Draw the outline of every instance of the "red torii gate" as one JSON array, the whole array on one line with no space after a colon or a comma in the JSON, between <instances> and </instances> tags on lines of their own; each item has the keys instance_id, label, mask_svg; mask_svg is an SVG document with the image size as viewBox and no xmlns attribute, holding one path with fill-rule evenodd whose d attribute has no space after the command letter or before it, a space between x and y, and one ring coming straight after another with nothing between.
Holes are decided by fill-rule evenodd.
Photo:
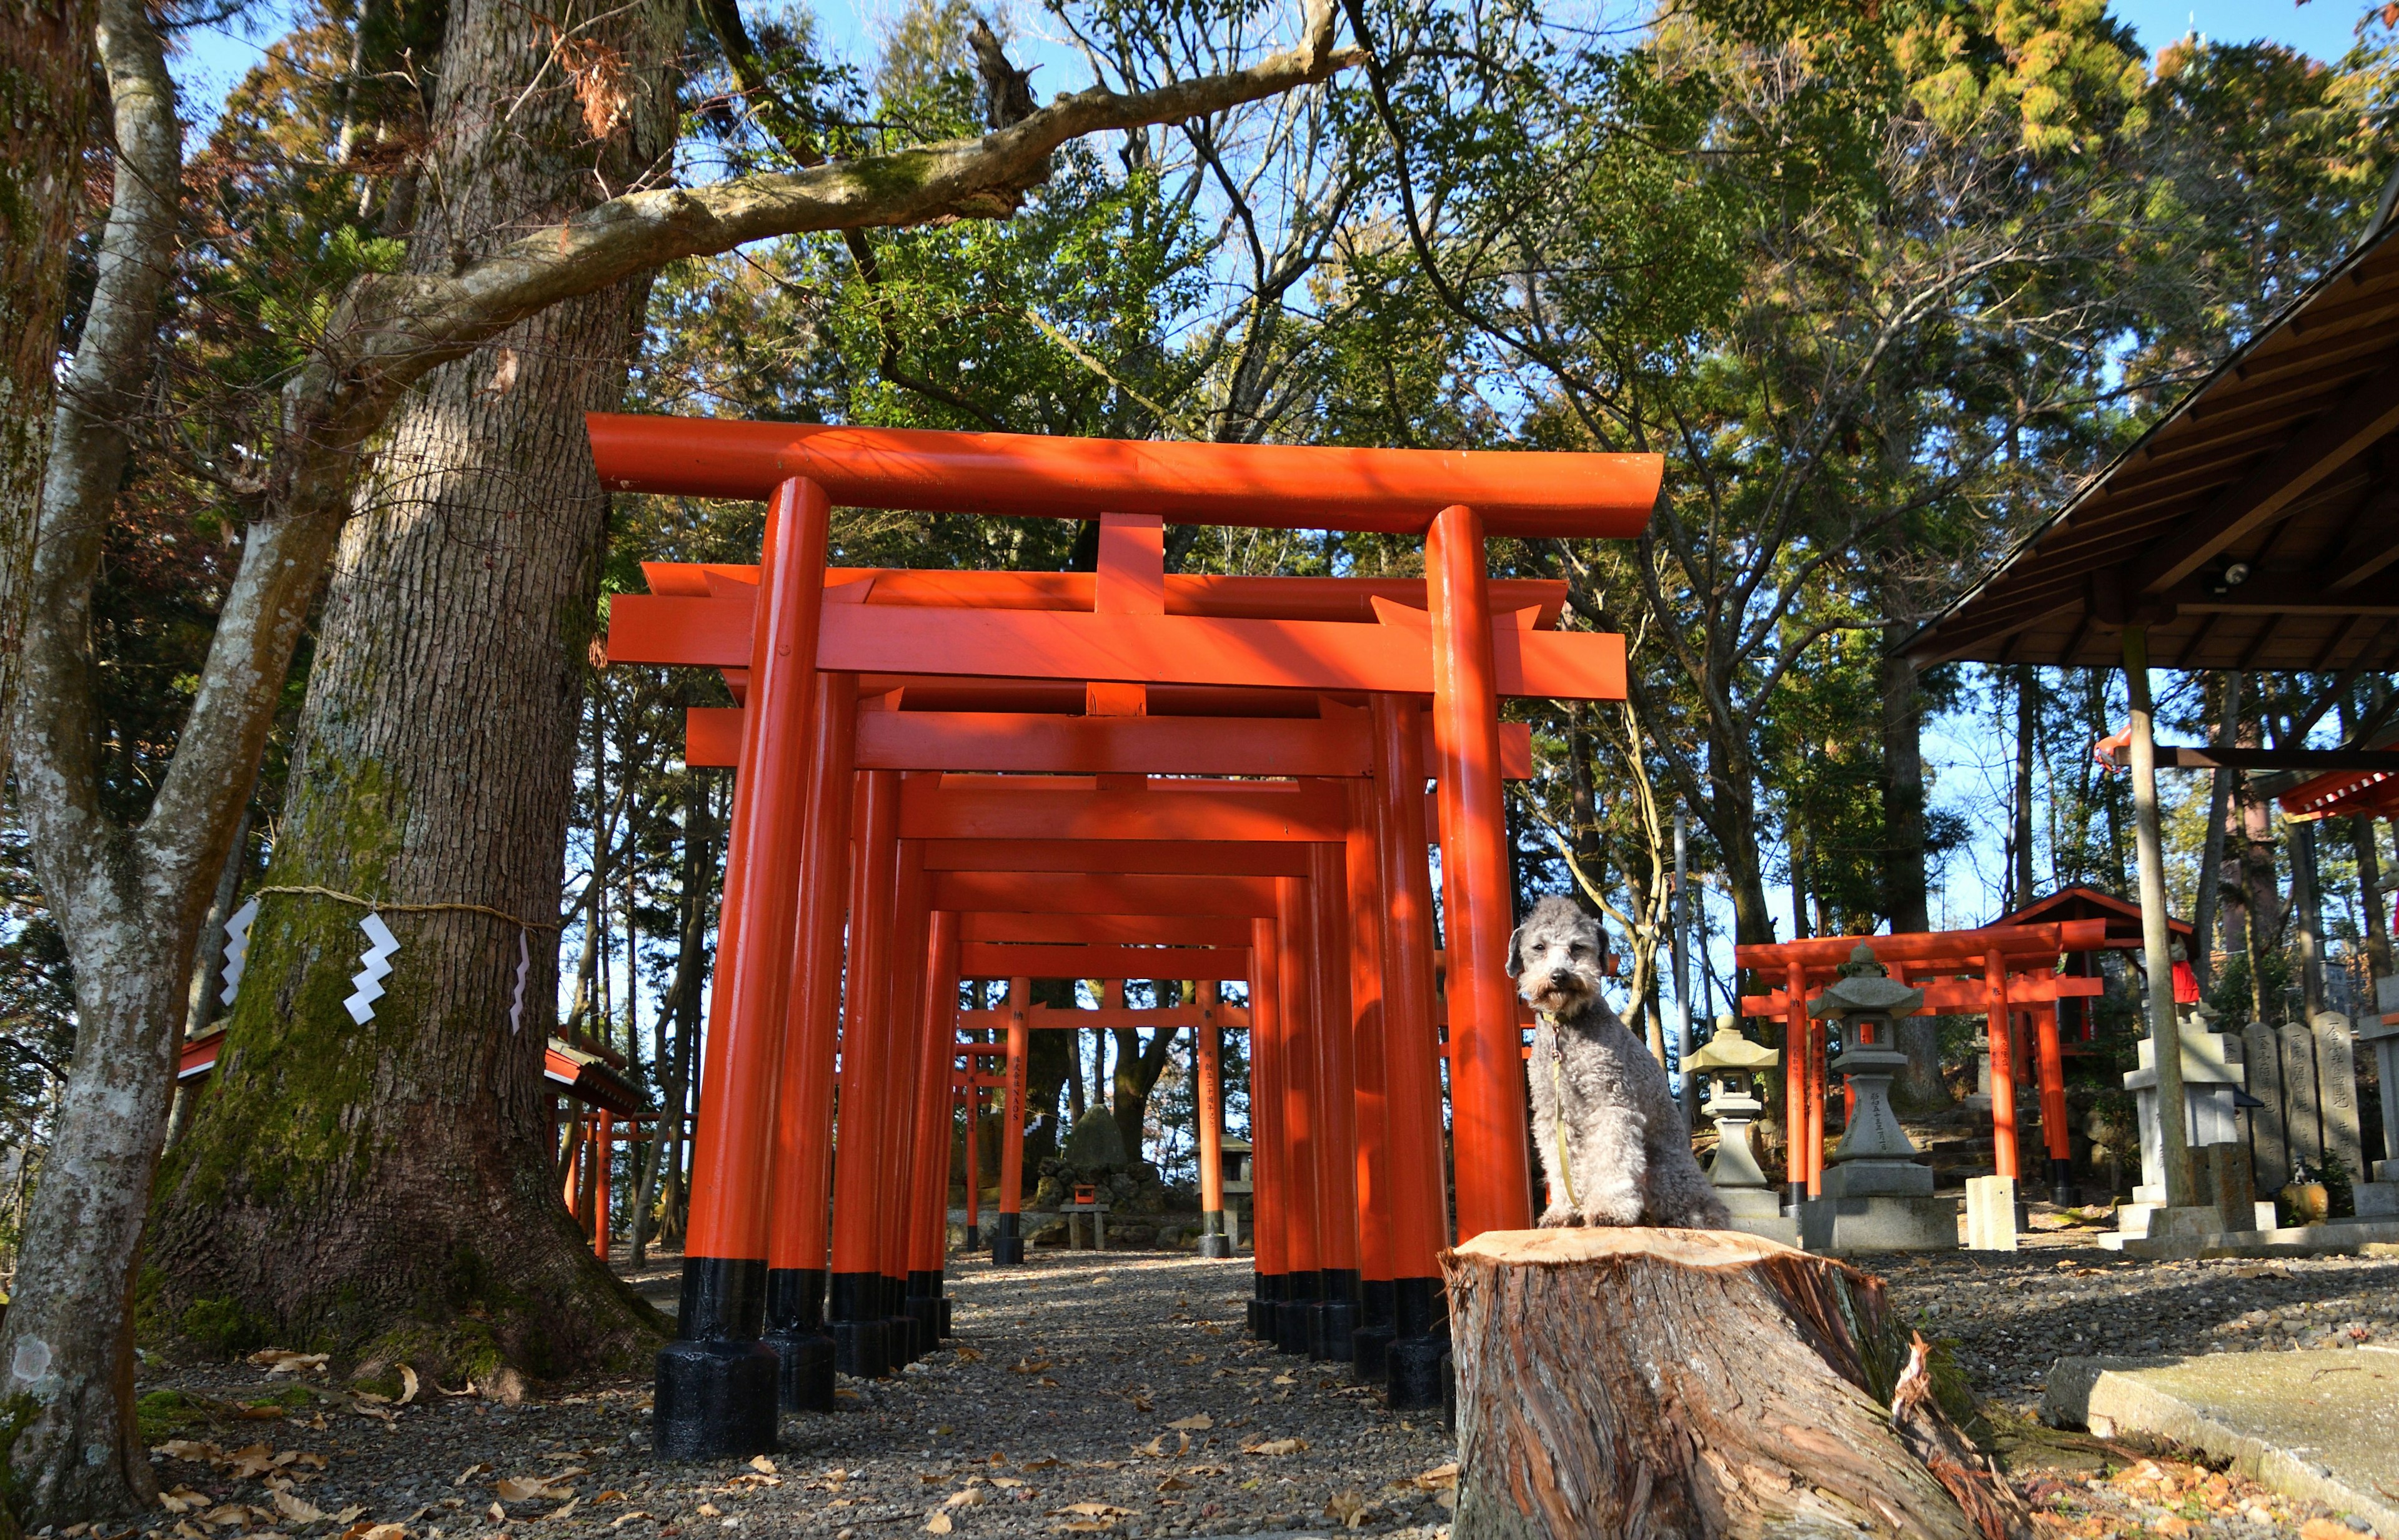
<instances>
[{"instance_id":1,"label":"red torii gate","mask_svg":"<svg viewBox=\"0 0 2399 1540\"><path fill-rule=\"evenodd\" d=\"M1810 990L1831 982L1863 943L1893 975L1926 992L1917 1015L1981 1012L1987 1016L1992 1072L1992 1114L1997 1174L2015 1182L2019 1176L2010 1011L2031 1006L2037 1018L2044 1136L2054 1180L2068 1156L2062 1063L2054 1003L2061 998L2099 994L2103 980L2056 974L2053 963L2061 954L2104 944L2104 921L2089 920L1943 932L1813 939L1735 947L1736 966L1782 981L1764 994L1742 997L1744 1014L1783 1018L1787 1144L1792 1155L1785 1180L1793 1201L1822 1195L1827 1033L1808 1007ZM1981 973L1979 979L1956 977L1967 969ZM2048 958L2049 966L2028 966L2036 958Z\"/></svg>"},{"instance_id":2,"label":"red torii gate","mask_svg":"<svg viewBox=\"0 0 2399 1540\"><path fill-rule=\"evenodd\" d=\"M1482 549L1484 534L1629 536L1646 522L1661 471L1656 456L1504 454L1119 442L601 416L590 420L602 480L618 490L770 499L758 582L741 627L714 596L682 624L732 642L716 654L657 659L739 668L744 706L717 968L701 1085L709 1114L695 1139L694 1192L678 1341L661 1353L655 1407L659 1450L669 1455L752 1453L773 1445L778 1378L808 1354L783 1358L757 1340L768 1309L801 1319L811 1277L821 1287L836 1018L851 1023L841 1057L843 1146L835 1213L872 1211L876 1183L912 1162L889 1137L906 1128L906 1035L927 1000L954 999L964 927L956 912L930 909L922 847L903 848L899 772L857 769L859 677L973 673L1081 685L1088 715L1142 715L1150 687L1365 691L1376 699L1430 695L1450 945L1453 1119L1460 1234L1522 1224L1530 1217L1516 1009L1503 964L1511 905L1499 793L1501 692L1613 699L1623 691L1621 639L1533 630L1530 615L1495 620ZM826 590L827 520L833 500L869 507L1101 520L1101 559L1089 611L869 604L856 583ZM1375 622L1169 613L1159 538L1164 520L1426 534L1425 610L1372 596ZM1277 918L1252 916L1253 969L1299 965L1294 922L1330 920L1332 885L1277 875ZM833 1293L880 1286L887 1260L916 1250L889 1233L880 1240L842 1224L833 1235ZM918 1078L947 1102L954 1033L918 1031ZM1344 833L1350 871L1376 867L1376 843ZM987 827L955 838L1055 838ZM843 969L843 890L852 917ZM892 963L922 954L925 972Z\"/></svg>"}]
</instances>

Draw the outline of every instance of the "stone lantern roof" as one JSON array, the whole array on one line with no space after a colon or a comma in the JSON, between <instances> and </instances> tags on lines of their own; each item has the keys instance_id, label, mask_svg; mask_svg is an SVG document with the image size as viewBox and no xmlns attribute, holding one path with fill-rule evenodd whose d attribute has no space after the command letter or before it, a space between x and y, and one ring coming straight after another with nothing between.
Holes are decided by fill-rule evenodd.
<instances>
[{"instance_id":1,"label":"stone lantern roof","mask_svg":"<svg viewBox=\"0 0 2399 1540\"><path fill-rule=\"evenodd\" d=\"M1728 1070L1754 1071L1778 1065L1782 1052L1746 1039L1734 1016L1717 1016L1711 1037L1706 1045L1680 1061L1685 1071Z\"/></svg>"},{"instance_id":2,"label":"stone lantern roof","mask_svg":"<svg viewBox=\"0 0 2399 1540\"><path fill-rule=\"evenodd\" d=\"M1862 941L1851 953L1851 961L1842 968L1843 978L1829 986L1809 1006L1810 1015L1821 1020L1846 1020L1858 1017L1887 1018L1911 1014L1923 1004L1924 991L1891 979L1868 944Z\"/></svg>"}]
</instances>

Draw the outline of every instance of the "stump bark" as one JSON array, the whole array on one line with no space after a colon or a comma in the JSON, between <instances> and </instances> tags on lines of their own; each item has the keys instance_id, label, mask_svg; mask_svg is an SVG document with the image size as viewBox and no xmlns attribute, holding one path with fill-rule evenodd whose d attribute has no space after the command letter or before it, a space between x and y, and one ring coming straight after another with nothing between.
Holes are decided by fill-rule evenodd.
<instances>
[{"instance_id":1,"label":"stump bark","mask_svg":"<svg viewBox=\"0 0 2399 1540\"><path fill-rule=\"evenodd\" d=\"M1585 1228L1487 1233L1443 1255L1452 1310L1461 1468L1453 1540L1585 1536L1900 1535L1975 1540L2027 1532L2023 1507L1924 1393L1923 1349L1891 1320L1880 1281L1837 1262L1742 1234L1721 1232ZM1909 1385L1904 1439L1883 1399Z\"/></svg>"}]
</instances>

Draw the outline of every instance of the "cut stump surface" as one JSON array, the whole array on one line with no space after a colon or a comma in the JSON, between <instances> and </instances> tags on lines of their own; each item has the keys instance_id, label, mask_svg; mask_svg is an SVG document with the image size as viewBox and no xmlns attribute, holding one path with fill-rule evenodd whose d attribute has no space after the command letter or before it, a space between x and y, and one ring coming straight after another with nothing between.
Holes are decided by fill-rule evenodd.
<instances>
[{"instance_id":1,"label":"cut stump surface","mask_svg":"<svg viewBox=\"0 0 2399 1540\"><path fill-rule=\"evenodd\" d=\"M1881 1281L1837 1262L1741 1233L1679 1230L1576 1228L1484 1234L1442 1256L1451 1299L1461 1471L1454 1538L1634 1536L1899 1535L1966 1539L2017 1531L2010 1498L1985 1468L1929 1470L1882 1404L1911 1365L1906 1337L1890 1322ZM1978 1510L1972 1519L1950 1488L1956 1485Z\"/></svg>"}]
</instances>

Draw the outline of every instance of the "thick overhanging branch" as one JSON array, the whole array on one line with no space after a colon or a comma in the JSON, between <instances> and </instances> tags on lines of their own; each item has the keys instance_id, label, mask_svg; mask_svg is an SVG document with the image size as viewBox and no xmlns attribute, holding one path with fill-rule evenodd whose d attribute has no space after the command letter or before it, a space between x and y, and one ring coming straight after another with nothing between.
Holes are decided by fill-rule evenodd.
<instances>
[{"instance_id":1,"label":"thick overhanging branch","mask_svg":"<svg viewBox=\"0 0 2399 1540\"><path fill-rule=\"evenodd\" d=\"M1003 218L1013 212L1023 192L1045 179L1051 152L1090 134L1198 118L1328 78L1359 56L1334 47L1335 12L1330 0L1308 0L1303 43L1240 70L1128 93L1094 88L1062 97L1019 122L976 140L947 142L698 187L642 191L614 198L555 226L530 234L453 277L381 275L361 278L343 303L314 361L293 383L289 425L313 449L346 453L378 425L388 402L417 378L541 309L680 259L720 253L751 242L801 233L923 224L947 218Z\"/></svg>"}]
</instances>

